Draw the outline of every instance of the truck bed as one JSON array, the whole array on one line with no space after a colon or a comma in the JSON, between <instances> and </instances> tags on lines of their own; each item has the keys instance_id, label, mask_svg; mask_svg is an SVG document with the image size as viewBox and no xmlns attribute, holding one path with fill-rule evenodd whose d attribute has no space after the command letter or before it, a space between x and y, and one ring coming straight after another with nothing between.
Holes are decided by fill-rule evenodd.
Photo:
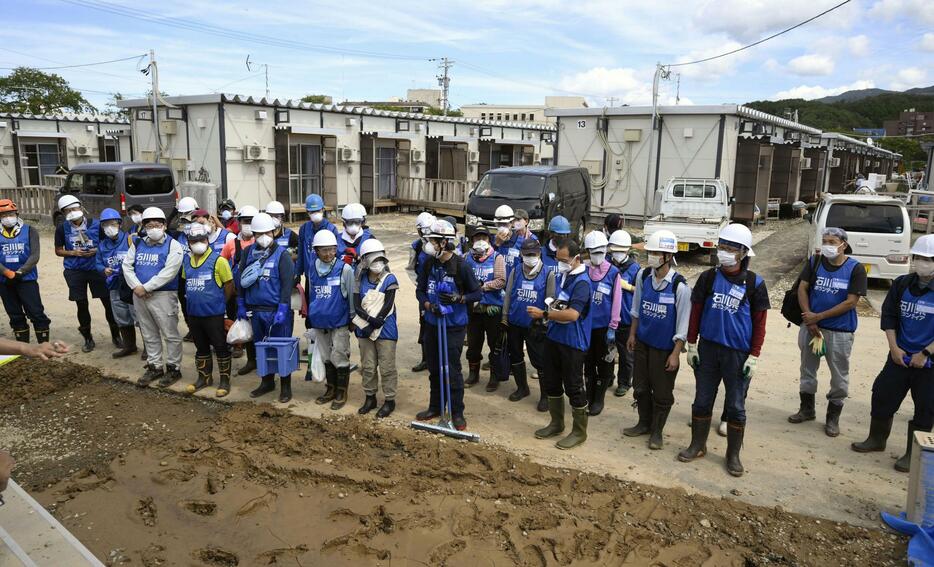
<instances>
[{"instance_id":1,"label":"truck bed","mask_svg":"<svg viewBox=\"0 0 934 567\"><path fill-rule=\"evenodd\" d=\"M679 243L679 251L685 251L696 247L711 248L716 248L719 232L728 224L729 220L724 218L705 219L678 217L671 217L663 218L659 216L647 220L644 226L645 237L659 230L668 230L675 234Z\"/></svg>"}]
</instances>

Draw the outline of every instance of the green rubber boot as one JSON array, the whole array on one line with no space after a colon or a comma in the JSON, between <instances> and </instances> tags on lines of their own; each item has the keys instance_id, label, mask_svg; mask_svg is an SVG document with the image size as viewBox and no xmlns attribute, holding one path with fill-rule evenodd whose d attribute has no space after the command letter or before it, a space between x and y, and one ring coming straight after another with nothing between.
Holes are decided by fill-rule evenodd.
<instances>
[{"instance_id":1,"label":"green rubber boot","mask_svg":"<svg viewBox=\"0 0 934 567\"><path fill-rule=\"evenodd\" d=\"M547 426L541 429L535 431L534 436L539 439L543 439L556 436L563 432L565 428L564 421L564 400L563 396L552 397L548 396L548 409L550 414L551 420Z\"/></svg>"},{"instance_id":2,"label":"green rubber boot","mask_svg":"<svg viewBox=\"0 0 934 567\"><path fill-rule=\"evenodd\" d=\"M565 450L573 448L585 442L587 438L588 412L587 406L580 408L576 408L572 407L572 429L570 434L556 443L557 448Z\"/></svg>"}]
</instances>

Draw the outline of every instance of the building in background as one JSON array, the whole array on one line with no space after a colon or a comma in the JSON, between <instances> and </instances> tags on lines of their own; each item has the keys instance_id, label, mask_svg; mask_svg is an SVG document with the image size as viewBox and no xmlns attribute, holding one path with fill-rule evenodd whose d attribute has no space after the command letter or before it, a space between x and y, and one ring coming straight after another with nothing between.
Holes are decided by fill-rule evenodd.
<instances>
[{"instance_id":1,"label":"building in background","mask_svg":"<svg viewBox=\"0 0 934 567\"><path fill-rule=\"evenodd\" d=\"M856 134L869 137L876 138L884 137L886 134L885 128L853 128L853 132Z\"/></svg>"},{"instance_id":2,"label":"building in background","mask_svg":"<svg viewBox=\"0 0 934 567\"><path fill-rule=\"evenodd\" d=\"M341 106L356 107L366 107L384 110L393 110L402 112L417 113L425 113L431 105L423 101L409 100L402 100L397 97L391 97L387 100L383 101L344 101L340 103Z\"/></svg>"},{"instance_id":3,"label":"building in background","mask_svg":"<svg viewBox=\"0 0 934 567\"><path fill-rule=\"evenodd\" d=\"M543 124L554 124L554 118L546 115L546 109L564 109L587 108L588 106L585 98L576 96L547 96L543 105L514 105L481 103L461 106L464 117L482 120L489 120L519 122L529 122Z\"/></svg>"},{"instance_id":4,"label":"building in background","mask_svg":"<svg viewBox=\"0 0 934 567\"><path fill-rule=\"evenodd\" d=\"M132 153L129 121L123 118L91 114L36 115L14 113L0 113L0 187L55 184L55 178L45 178L61 174L77 164L105 161L129 160Z\"/></svg>"},{"instance_id":5,"label":"building in background","mask_svg":"<svg viewBox=\"0 0 934 567\"><path fill-rule=\"evenodd\" d=\"M883 123L886 136L897 136L927 134L934 133L934 112L918 112L913 108L901 112L898 120L888 120Z\"/></svg>"},{"instance_id":6,"label":"building in background","mask_svg":"<svg viewBox=\"0 0 934 567\"><path fill-rule=\"evenodd\" d=\"M407 92L406 99L412 101L421 102L435 108L440 108L441 106L442 91L439 89L409 89Z\"/></svg>"}]
</instances>

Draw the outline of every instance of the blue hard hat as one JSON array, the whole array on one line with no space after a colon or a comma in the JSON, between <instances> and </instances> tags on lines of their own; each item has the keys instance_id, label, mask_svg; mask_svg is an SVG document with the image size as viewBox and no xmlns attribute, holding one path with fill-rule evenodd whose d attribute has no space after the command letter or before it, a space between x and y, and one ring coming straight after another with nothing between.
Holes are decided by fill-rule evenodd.
<instances>
[{"instance_id":1,"label":"blue hard hat","mask_svg":"<svg viewBox=\"0 0 934 567\"><path fill-rule=\"evenodd\" d=\"M305 207L306 211L313 212L321 210L324 208L324 202L321 196L315 194L311 194L306 198L305 203Z\"/></svg>"},{"instance_id":2,"label":"blue hard hat","mask_svg":"<svg viewBox=\"0 0 934 567\"><path fill-rule=\"evenodd\" d=\"M102 222L115 220L119 221L123 219L122 218L119 212L112 208L105 208L102 212L99 220Z\"/></svg>"},{"instance_id":3,"label":"blue hard hat","mask_svg":"<svg viewBox=\"0 0 934 567\"><path fill-rule=\"evenodd\" d=\"M552 218L549 223L548 228L549 232L557 234L571 234L571 229L569 221L564 217L559 215Z\"/></svg>"}]
</instances>

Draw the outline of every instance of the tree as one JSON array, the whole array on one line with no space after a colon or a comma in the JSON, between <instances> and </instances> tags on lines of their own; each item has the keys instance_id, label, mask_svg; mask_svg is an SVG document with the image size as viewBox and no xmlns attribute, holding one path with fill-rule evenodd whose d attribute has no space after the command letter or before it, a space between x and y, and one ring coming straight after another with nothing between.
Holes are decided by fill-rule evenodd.
<instances>
[{"instance_id":1,"label":"tree","mask_svg":"<svg viewBox=\"0 0 934 567\"><path fill-rule=\"evenodd\" d=\"M13 112L37 114L46 114L64 112L96 112L96 108L78 91L71 88L66 80L57 74L48 74L36 69L25 67L18 67L7 76L0 78L0 112Z\"/></svg>"},{"instance_id":2,"label":"tree","mask_svg":"<svg viewBox=\"0 0 934 567\"><path fill-rule=\"evenodd\" d=\"M110 116L117 117L129 117L128 109L119 107L118 103L126 98L121 92L115 92L111 93L111 97L108 101L104 109L103 113Z\"/></svg>"},{"instance_id":3,"label":"tree","mask_svg":"<svg viewBox=\"0 0 934 567\"><path fill-rule=\"evenodd\" d=\"M312 95L307 95L302 98L302 102L314 104L332 104L332 97L327 95L315 94L310 94Z\"/></svg>"},{"instance_id":4,"label":"tree","mask_svg":"<svg viewBox=\"0 0 934 567\"><path fill-rule=\"evenodd\" d=\"M903 162L909 169L913 169L917 166L926 162L927 156L926 152L921 147L921 142L927 142L934 141L934 135L928 136L910 138L886 137L882 138L873 138L876 145L885 149L901 154Z\"/></svg>"}]
</instances>

